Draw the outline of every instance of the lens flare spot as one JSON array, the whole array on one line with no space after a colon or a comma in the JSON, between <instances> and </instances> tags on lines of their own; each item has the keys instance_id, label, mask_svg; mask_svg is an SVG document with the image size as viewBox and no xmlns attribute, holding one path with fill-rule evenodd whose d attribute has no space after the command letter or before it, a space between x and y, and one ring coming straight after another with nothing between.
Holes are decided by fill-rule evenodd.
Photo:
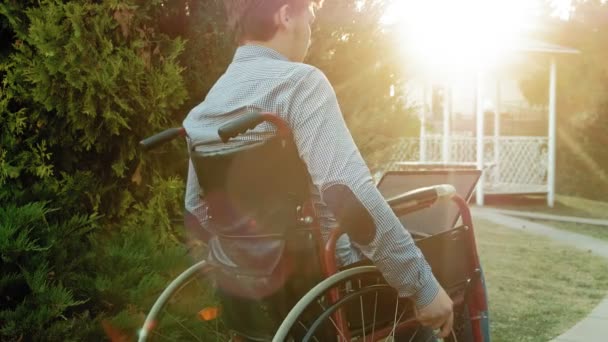
<instances>
[{"instance_id":1,"label":"lens flare spot","mask_svg":"<svg viewBox=\"0 0 608 342\"><path fill-rule=\"evenodd\" d=\"M200 319L204 321L208 321L216 319L219 315L219 308L217 307L208 307L199 311L198 315Z\"/></svg>"}]
</instances>

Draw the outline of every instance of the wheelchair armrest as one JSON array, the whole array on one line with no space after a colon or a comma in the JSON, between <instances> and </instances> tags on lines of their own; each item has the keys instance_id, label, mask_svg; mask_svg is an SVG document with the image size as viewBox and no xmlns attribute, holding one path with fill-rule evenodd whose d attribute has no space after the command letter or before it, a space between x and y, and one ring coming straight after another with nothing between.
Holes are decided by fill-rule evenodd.
<instances>
[{"instance_id":1,"label":"wheelchair armrest","mask_svg":"<svg viewBox=\"0 0 608 342\"><path fill-rule=\"evenodd\" d=\"M420 188L401 194L391 198L387 199L388 204L390 205L394 213L398 216L404 215L433 205L437 200L450 198L457 193L453 185L447 184L442 184L433 186Z\"/></svg>"}]
</instances>

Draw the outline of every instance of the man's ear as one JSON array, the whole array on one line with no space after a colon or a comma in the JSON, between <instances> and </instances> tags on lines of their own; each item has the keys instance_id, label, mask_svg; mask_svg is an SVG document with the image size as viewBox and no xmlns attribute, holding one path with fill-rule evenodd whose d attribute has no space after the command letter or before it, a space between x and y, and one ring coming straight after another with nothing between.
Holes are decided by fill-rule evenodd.
<instances>
[{"instance_id":1,"label":"man's ear","mask_svg":"<svg viewBox=\"0 0 608 342\"><path fill-rule=\"evenodd\" d=\"M275 14L275 25L280 28L286 29L287 28L291 25L292 21L292 17L290 13L290 7L288 4L284 4L286 5L281 6L277 12Z\"/></svg>"}]
</instances>

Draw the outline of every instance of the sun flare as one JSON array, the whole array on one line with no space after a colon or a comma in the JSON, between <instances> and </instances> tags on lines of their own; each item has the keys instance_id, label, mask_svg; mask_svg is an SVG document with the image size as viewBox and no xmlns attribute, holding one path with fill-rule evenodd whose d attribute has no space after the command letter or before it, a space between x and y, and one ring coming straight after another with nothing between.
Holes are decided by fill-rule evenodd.
<instances>
[{"instance_id":1,"label":"sun flare","mask_svg":"<svg viewBox=\"0 0 608 342\"><path fill-rule=\"evenodd\" d=\"M383 20L388 25L394 25L400 32L407 51L413 52L416 58L431 68L451 71L473 67L493 65L506 59L510 50L520 42L525 32L534 26L539 10L539 2L531 0L393 0Z\"/></svg>"}]
</instances>

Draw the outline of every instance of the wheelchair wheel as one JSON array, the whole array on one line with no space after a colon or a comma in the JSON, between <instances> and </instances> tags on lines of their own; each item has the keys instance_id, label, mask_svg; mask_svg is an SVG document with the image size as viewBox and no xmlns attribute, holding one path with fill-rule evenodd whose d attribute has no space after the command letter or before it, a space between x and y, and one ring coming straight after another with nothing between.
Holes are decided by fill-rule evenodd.
<instances>
[{"instance_id":1,"label":"wheelchair wheel","mask_svg":"<svg viewBox=\"0 0 608 342\"><path fill-rule=\"evenodd\" d=\"M280 342L292 340L311 341L327 341L374 340L394 336L397 331L398 322L403 322L413 317L412 307L397 297L396 291L385 282L375 267L371 266L360 266L340 272L324 280L307 293L294 307L289 313L275 334L273 342ZM414 328L415 322L411 322Z\"/></svg>"},{"instance_id":2,"label":"wheelchair wheel","mask_svg":"<svg viewBox=\"0 0 608 342\"><path fill-rule=\"evenodd\" d=\"M432 331L422 327L416 322L412 302L398 298L397 292L385 282L378 270L373 266L360 266L342 271L324 280L311 290L294 306L276 332L272 342L297 341L420 341L430 342L436 341ZM455 307L455 329L445 341L456 342L460 341L471 342L473 337L467 336L470 329L470 321L461 314L464 307Z\"/></svg>"},{"instance_id":3,"label":"wheelchair wheel","mask_svg":"<svg viewBox=\"0 0 608 342\"><path fill-rule=\"evenodd\" d=\"M213 268L203 260L188 269L171 282L156 301L146 318L144 325L140 331L138 341L180 341L184 340L191 341L227 341L231 338L223 325L219 313L219 307L218 302L214 295L210 274Z\"/></svg>"}]
</instances>

